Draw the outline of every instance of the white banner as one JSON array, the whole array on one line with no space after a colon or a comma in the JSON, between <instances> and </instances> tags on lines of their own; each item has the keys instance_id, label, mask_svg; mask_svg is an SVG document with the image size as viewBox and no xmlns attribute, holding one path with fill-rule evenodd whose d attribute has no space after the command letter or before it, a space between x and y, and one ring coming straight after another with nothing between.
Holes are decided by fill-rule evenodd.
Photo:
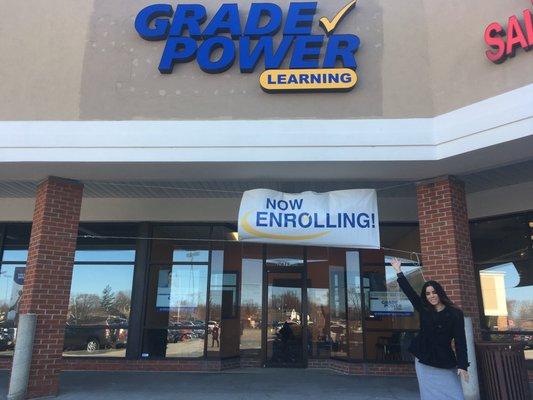
<instances>
[{"instance_id":1,"label":"white banner","mask_svg":"<svg viewBox=\"0 0 533 400\"><path fill-rule=\"evenodd\" d=\"M376 249L380 248L379 222L376 191L372 189L360 189L336 191L324 193L306 192L298 194L291 194L265 189L257 189L244 192L239 211L239 241L277 243Z\"/></svg>"}]
</instances>

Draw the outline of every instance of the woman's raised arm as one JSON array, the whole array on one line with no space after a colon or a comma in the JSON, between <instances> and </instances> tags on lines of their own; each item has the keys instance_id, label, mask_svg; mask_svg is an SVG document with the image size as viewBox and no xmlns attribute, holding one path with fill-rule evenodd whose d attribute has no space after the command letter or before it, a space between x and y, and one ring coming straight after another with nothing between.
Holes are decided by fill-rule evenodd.
<instances>
[{"instance_id":1,"label":"woman's raised arm","mask_svg":"<svg viewBox=\"0 0 533 400\"><path fill-rule=\"evenodd\" d=\"M421 300L417 293L414 290L410 284L407 279L401 271L401 262L397 258L393 258L391 264L397 274L397 281L400 287L404 293L408 298L415 309L420 312L422 308Z\"/></svg>"}]
</instances>

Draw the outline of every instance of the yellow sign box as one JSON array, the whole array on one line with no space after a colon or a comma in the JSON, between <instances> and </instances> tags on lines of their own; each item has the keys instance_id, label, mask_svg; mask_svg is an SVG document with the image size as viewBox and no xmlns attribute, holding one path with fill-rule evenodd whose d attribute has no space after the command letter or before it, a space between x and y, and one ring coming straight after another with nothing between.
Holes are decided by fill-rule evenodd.
<instances>
[{"instance_id":1,"label":"yellow sign box","mask_svg":"<svg viewBox=\"0 0 533 400\"><path fill-rule=\"evenodd\" d=\"M357 75L354 70L347 68L329 68L325 69L285 69L279 70L277 69L267 70L262 73L260 77L260 84L263 90L270 92L287 92L310 91L349 91L354 87L357 81Z\"/></svg>"}]
</instances>

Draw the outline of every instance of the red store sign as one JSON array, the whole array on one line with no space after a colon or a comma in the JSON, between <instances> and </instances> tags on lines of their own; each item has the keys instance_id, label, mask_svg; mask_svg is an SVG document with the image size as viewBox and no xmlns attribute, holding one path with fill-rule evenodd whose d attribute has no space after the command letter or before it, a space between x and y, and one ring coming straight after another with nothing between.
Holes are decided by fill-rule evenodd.
<instances>
[{"instance_id":1,"label":"red store sign","mask_svg":"<svg viewBox=\"0 0 533 400\"><path fill-rule=\"evenodd\" d=\"M531 9L526 9L522 13L523 19L522 23L516 15L509 17L506 31L499 22L493 22L486 27L484 36L485 42L494 50L487 50L486 55L489 60L498 64L503 62L509 57L514 57L516 49L520 47L526 51L533 48L533 18Z\"/></svg>"}]
</instances>

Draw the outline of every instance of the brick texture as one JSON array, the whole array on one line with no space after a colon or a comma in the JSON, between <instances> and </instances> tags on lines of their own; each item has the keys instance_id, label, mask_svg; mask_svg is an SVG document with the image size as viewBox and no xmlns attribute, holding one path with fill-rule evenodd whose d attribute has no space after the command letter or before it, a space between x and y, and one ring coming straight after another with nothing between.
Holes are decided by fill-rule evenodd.
<instances>
[{"instance_id":1,"label":"brick texture","mask_svg":"<svg viewBox=\"0 0 533 400\"><path fill-rule=\"evenodd\" d=\"M308 365L309 368L325 369L329 369L342 374L349 375L374 376L408 376L412 377L416 376L414 364L410 363L402 364L364 363L352 363L340 360L330 359L321 359L319 360L309 360Z\"/></svg>"},{"instance_id":2,"label":"brick texture","mask_svg":"<svg viewBox=\"0 0 533 400\"><path fill-rule=\"evenodd\" d=\"M237 368L241 367L239 358L235 358L224 360L186 359L142 360L132 360L112 358L94 358L64 357L64 370L77 371L180 371L189 371L200 372L219 371Z\"/></svg>"},{"instance_id":3,"label":"brick texture","mask_svg":"<svg viewBox=\"0 0 533 400\"><path fill-rule=\"evenodd\" d=\"M78 371L192 371L198 372L205 371L216 371L240 368L261 368L261 363L259 359L235 358L228 360L136 360L93 358L74 358L64 358L63 370ZM403 364L355 363L329 359L321 360L309 360L307 368L320 369L328 369L346 375L399 376L416 376L413 363ZM11 358L0 358L0 369L11 369ZM533 383L533 370L528 370L529 383Z\"/></svg>"},{"instance_id":4,"label":"brick texture","mask_svg":"<svg viewBox=\"0 0 533 400\"><path fill-rule=\"evenodd\" d=\"M109 358L68 358L64 358L64 369L72 371L194 371L198 372L205 371L218 371L239 368L257 368L262 365L259 360L255 360L234 358L229 360L185 360L181 359L151 360L132 360ZM399 376L415 376L414 364L351 363L340 360L322 359L320 360L309 360L307 368L320 369L329 369L347 375Z\"/></svg>"},{"instance_id":5,"label":"brick texture","mask_svg":"<svg viewBox=\"0 0 533 400\"><path fill-rule=\"evenodd\" d=\"M31 236L23 291L19 310L20 314L33 313L37 314L37 322L27 395L30 398L56 395L58 391L59 374L62 368L62 356L65 326L68 308L73 263L76 244L83 189L81 183L54 177L50 177L39 185L37 189Z\"/></svg>"},{"instance_id":6,"label":"brick texture","mask_svg":"<svg viewBox=\"0 0 533 400\"><path fill-rule=\"evenodd\" d=\"M464 184L456 178L450 176L417 185L417 200L424 279L429 280L435 280L442 284L451 300L457 304L467 316L472 318L476 340L480 339L479 313L475 280L475 276L471 246Z\"/></svg>"}]
</instances>

